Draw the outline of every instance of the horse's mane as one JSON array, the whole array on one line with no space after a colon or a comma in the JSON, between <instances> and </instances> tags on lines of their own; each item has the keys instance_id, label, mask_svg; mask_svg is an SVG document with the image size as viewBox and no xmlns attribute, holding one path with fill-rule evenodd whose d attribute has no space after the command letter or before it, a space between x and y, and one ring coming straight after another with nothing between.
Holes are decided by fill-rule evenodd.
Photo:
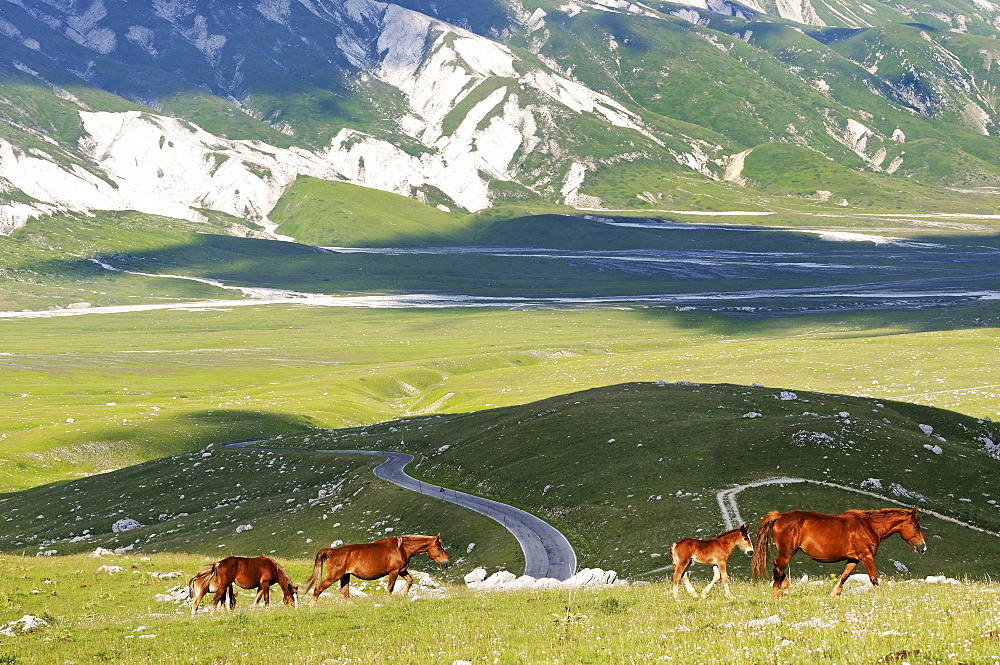
<instances>
[{"instance_id":1,"label":"horse's mane","mask_svg":"<svg viewBox=\"0 0 1000 665\"><path fill-rule=\"evenodd\" d=\"M867 520L897 515L901 516L913 512L909 509L903 508L885 508L881 509L866 510L852 509L845 512L848 514L852 514Z\"/></svg>"},{"instance_id":2,"label":"horse's mane","mask_svg":"<svg viewBox=\"0 0 1000 665\"><path fill-rule=\"evenodd\" d=\"M740 531L741 529L742 528L738 527L737 528L724 531L719 533L715 538L720 538L734 532Z\"/></svg>"}]
</instances>

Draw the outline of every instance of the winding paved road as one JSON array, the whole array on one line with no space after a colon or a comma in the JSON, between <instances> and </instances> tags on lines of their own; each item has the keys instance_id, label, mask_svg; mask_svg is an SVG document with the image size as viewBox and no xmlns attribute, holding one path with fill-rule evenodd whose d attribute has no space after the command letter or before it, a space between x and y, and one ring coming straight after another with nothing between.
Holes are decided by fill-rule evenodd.
<instances>
[{"instance_id":1,"label":"winding paved road","mask_svg":"<svg viewBox=\"0 0 1000 665\"><path fill-rule=\"evenodd\" d=\"M524 574L537 578L545 577L560 580L568 579L576 572L577 558L572 546L563 534L543 520L523 510L495 501L430 484L405 474L404 467L415 458L410 454L385 451L335 450L259 447L253 446L258 440L225 444L227 448L306 453L353 454L386 457L385 461L374 469L375 476L406 489L462 506L495 520L513 534L521 547L525 560Z\"/></svg>"}]
</instances>

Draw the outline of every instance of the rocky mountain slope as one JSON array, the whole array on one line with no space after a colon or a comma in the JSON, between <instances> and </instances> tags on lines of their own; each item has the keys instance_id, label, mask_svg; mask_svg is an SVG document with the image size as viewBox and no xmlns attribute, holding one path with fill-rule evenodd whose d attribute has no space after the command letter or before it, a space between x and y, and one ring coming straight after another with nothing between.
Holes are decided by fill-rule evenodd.
<instances>
[{"instance_id":1,"label":"rocky mountain slope","mask_svg":"<svg viewBox=\"0 0 1000 665\"><path fill-rule=\"evenodd\" d=\"M736 198L744 191L844 206L871 205L867 192L906 190L918 206L981 206L955 195L955 188L981 193L998 181L1000 153L995 143L999 8L988 0L874 3L851 0L638 2L622 0L453 2L349 0L263 0L235 5L214 0L0 0L0 232L8 233L35 217L100 210L135 210L185 219L200 219L207 209L267 227L269 213L298 175L353 183L409 196L447 211L477 211L502 203L549 202L584 208L670 208L678 185L692 177Z\"/></svg>"}]
</instances>

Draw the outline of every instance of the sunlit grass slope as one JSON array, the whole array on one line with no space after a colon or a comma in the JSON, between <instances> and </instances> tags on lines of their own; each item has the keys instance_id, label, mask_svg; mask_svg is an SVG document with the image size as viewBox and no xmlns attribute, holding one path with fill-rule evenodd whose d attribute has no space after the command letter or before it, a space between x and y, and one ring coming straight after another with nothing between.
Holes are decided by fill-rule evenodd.
<instances>
[{"instance_id":1,"label":"sunlit grass slope","mask_svg":"<svg viewBox=\"0 0 1000 665\"><path fill-rule=\"evenodd\" d=\"M7 406L0 414L0 488L12 490L197 449L223 440L266 437L309 429L351 427L415 414L458 413L519 404L587 388L627 381L683 380L771 385L785 389L845 393L941 406L976 417L997 416L996 385L1000 383L1000 368L982 361L995 353L997 310L989 305L910 312L835 313L759 319L721 314L640 309L524 311L460 310L378 310L267 306L5 321L0 370L0 391Z\"/></svg>"},{"instance_id":2,"label":"sunlit grass slope","mask_svg":"<svg viewBox=\"0 0 1000 665\"><path fill-rule=\"evenodd\" d=\"M831 602L827 582L797 586L789 599L773 600L766 588L735 581L733 602L714 592L707 601L674 603L665 584L575 592L555 591L479 594L448 586L445 597L415 601L377 596L346 601L324 597L317 607L248 609L248 593L240 594L235 614L188 616L186 608L153 599L181 582L204 561L202 557L154 555L148 560L136 557L38 559L0 556L1 624L28 615L45 618L49 625L0 641L0 658L11 664L82 662L185 662L251 665L269 661L296 664L506 662L556 663L661 662L688 663L776 662L791 663L831 662L857 664L882 661L992 663L998 646L995 601L999 589L992 583L934 584L889 580L881 596L866 592L860 584ZM278 560L298 579L308 570L308 560ZM106 565L123 567L122 573L97 572ZM163 580L151 574L183 573L178 577Z\"/></svg>"},{"instance_id":3,"label":"sunlit grass slope","mask_svg":"<svg viewBox=\"0 0 1000 665\"><path fill-rule=\"evenodd\" d=\"M301 175L286 192L269 216L278 225L278 233L294 237L298 242L326 246L373 246L417 244L428 244L437 236L452 244L461 240L465 226L460 217L407 197L351 184L325 181Z\"/></svg>"}]
</instances>

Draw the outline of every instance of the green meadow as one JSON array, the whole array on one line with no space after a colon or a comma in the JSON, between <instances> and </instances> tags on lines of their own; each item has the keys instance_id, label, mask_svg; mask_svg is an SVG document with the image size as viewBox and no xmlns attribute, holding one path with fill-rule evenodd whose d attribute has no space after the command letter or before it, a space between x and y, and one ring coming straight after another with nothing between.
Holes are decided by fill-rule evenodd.
<instances>
[{"instance_id":1,"label":"green meadow","mask_svg":"<svg viewBox=\"0 0 1000 665\"><path fill-rule=\"evenodd\" d=\"M624 308L537 310L391 310L286 306L246 306L233 308L81 316L5 321L0 371L7 408L0 415L4 449L0 481L9 491L194 449L221 441L261 437L310 429L358 426L415 414L463 412L524 403L587 388L630 381L685 380L862 395L932 405L978 417L997 416L996 395L1000 369L986 360L995 350L996 309L986 305L921 311L818 314L769 319L739 318L720 314Z\"/></svg>"},{"instance_id":2,"label":"green meadow","mask_svg":"<svg viewBox=\"0 0 1000 665\"><path fill-rule=\"evenodd\" d=\"M446 584L441 594L411 592L420 599L388 598L372 587L369 596L348 601L325 593L318 604L289 608L273 602L270 608L250 609L246 592L238 596L236 612L192 615L184 604L154 600L187 579L156 577L198 567L204 558L178 555L124 556L97 559L84 556L32 559L0 556L0 604L6 616L32 615L48 623L15 637L0 636L0 658L6 663L176 662L213 664L288 663L646 663L650 662L715 663L750 662L868 664L878 662L942 663L997 663L996 583L960 580L935 584L898 578L884 581L882 594L851 581L842 598L830 600L828 579L795 584L789 597L775 601L766 587L735 580L733 601L714 591L706 601L671 601L666 583L582 591L477 593ZM296 580L308 573L308 560L281 560ZM103 566L119 566L120 572L100 570Z\"/></svg>"}]
</instances>

